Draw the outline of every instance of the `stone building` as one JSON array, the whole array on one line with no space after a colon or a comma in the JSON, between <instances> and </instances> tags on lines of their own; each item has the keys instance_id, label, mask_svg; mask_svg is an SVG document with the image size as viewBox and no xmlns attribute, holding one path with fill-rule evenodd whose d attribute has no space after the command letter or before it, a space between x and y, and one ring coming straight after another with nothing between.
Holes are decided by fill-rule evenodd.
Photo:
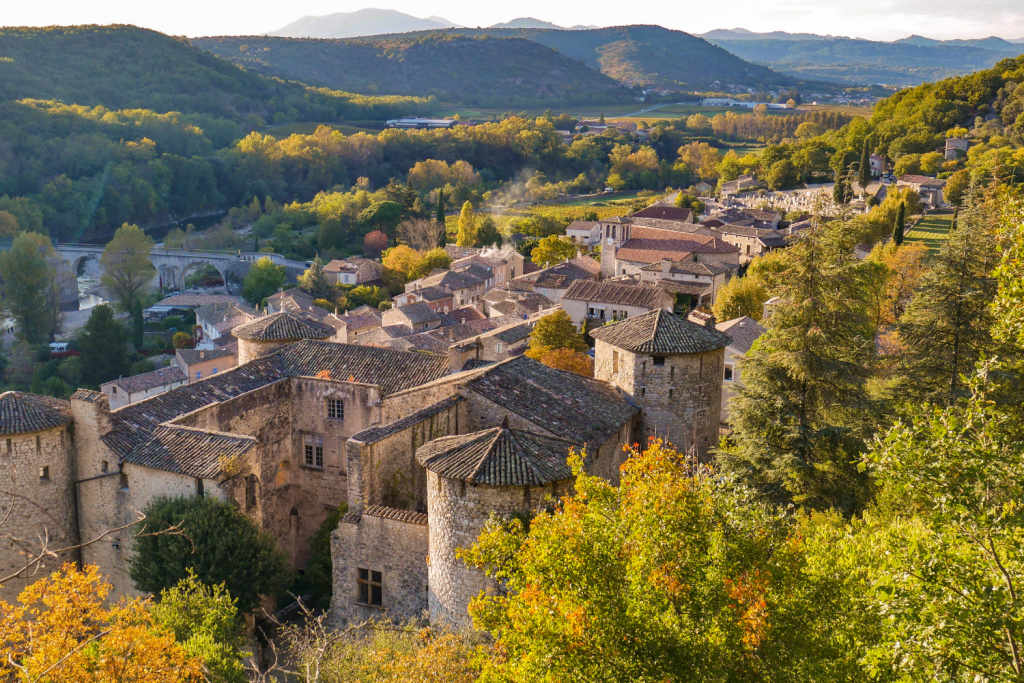
<instances>
[{"instance_id":1,"label":"stone building","mask_svg":"<svg viewBox=\"0 0 1024 683\"><path fill-rule=\"evenodd\" d=\"M302 339L330 339L336 335L335 328L308 318L300 317L285 311L262 317L234 329L233 334L238 340L238 363L243 364L270 353L284 346Z\"/></svg>"},{"instance_id":2,"label":"stone building","mask_svg":"<svg viewBox=\"0 0 1024 683\"><path fill-rule=\"evenodd\" d=\"M714 318L710 318L709 326L701 326L660 309L655 309L645 314L591 330L590 335L596 340L595 357L595 377L621 389L641 410L640 441L657 436L681 449L692 450L702 459L708 459L710 449L718 442L725 347L730 343L730 337L714 329Z\"/></svg>"},{"instance_id":3,"label":"stone building","mask_svg":"<svg viewBox=\"0 0 1024 683\"><path fill-rule=\"evenodd\" d=\"M0 435L4 440L0 445L0 578L19 573L38 553L41 539L45 539L49 549L56 550L76 545L79 538L75 506L75 486L77 478L71 429L72 415L70 402L36 395L10 391L0 394ZM11 601L31 582L57 568L65 561L78 561L79 553L75 550L44 559L0 586L0 599Z\"/></svg>"}]
</instances>

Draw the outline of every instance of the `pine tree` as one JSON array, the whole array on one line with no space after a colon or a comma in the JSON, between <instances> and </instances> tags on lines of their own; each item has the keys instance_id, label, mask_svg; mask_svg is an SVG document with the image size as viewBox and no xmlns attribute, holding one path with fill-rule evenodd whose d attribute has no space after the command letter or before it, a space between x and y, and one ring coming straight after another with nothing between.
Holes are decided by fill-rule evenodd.
<instances>
[{"instance_id":1,"label":"pine tree","mask_svg":"<svg viewBox=\"0 0 1024 683\"><path fill-rule=\"evenodd\" d=\"M905 220L905 211L906 207L905 203L901 203L898 208L896 218L894 224L892 239L897 246L901 246L904 242Z\"/></svg>"},{"instance_id":2,"label":"pine tree","mask_svg":"<svg viewBox=\"0 0 1024 683\"><path fill-rule=\"evenodd\" d=\"M776 291L782 299L766 323L768 329L743 362L743 386L730 407L735 441L717 457L721 468L780 503L791 502L817 508L836 507L851 513L866 501L868 481L855 465L874 419L865 386L874 360L874 329L862 291L867 265L849 257L853 239L847 225L837 223L816 227L786 250L788 268Z\"/></svg>"},{"instance_id":3,"label":"pine tree","mask_svg":"<svg viewBox=\"0 0 1024 683\"><path fill-rule=\"evenodd\" d=\"M863 192L867 192L867 187L871 178L869 140L866 136L864 141L860 161L859 176L858 180Z\"/></svg>"},{"instance_id":4,"label":"pine tree","mask_svg":"<svg viewBox=\"0 0 1024 683\"><path fill-rule=\"evenodd\" d=\"M253 251L257 253L259 252L259 238L258 236L255 232L253 233L254 237L254 244Z\"/></svg>"},{"instance_id":5,"label":"pine tree","mask_svg":"<svg viewBox=\"0 0 1024 683\"><path fill-rule=\"evenodd\" d=\"M991 327L993 323L991 304L997 292L997 284L991 274L1000 257L999 246L994 236L991 216L997 214L992 199L979 196L974 188L970 188L964 198L964 216L958 218L958 229L950 235L931 263L931 268L923 277L917 293L898 324L898 334L903 347L902 372L905 393L912 397L951 405L966 392L960 377L970 374L979 358L993 350Z\"/></svg>"},{"instance_id":6,"label":"pine tree","mask_svg":"<svg viewBox=\"0 0 1024 683\"><path fill-rule=\"evenodd\" d=\"M439 232L438 247L444 247L447 243L447 236L446 229L442 229L446 224L445 208L444 199L444 191L439 189L436 212L436 220L442 228Z\"/></svg>"},{"instance_id":7,"label":"pine tree","mask_svg":"<svg viewBox=\"0 0 1024 683\"><path fill-rule=\"evenodd\" d=\"M144 332L143 313L140 300L136 299L132 312L133 332L133 345L137 351L142 348L144 341Z\"/></svg>"},{"instance_id":8,"label":"pine tree","mask_svg":"<svg viewBox=\"0 0 1024 683\"><path fill-rule=\"evenodd\" d=\"M958 215L959 209L959 204L954 208L954 212L950 221L950 232L956 231L957 226Z\"/></svg>"},{"instance_id":9,"label":"pine tree","mask_svg":"<svg viewBox=\"0 0 1024 683\"><path fill-rule=\"evenodd\" d=\"M127 332L122 324L114 318L113 310L109 305L103 304L93 308L89 318L79 339L80 359L82 379L86 385L95 387L101 384L129 373L129 364L125 346L128 340Z\"/></svg>"},{"instance_id":10,"label":"pine tree","mask_svg":"<svg viewBox=\"0 0 1024 683\"><path fill-rule=\"evenodd\" d=\"M603 125L604 123L605 125L605 118L603 110L600 114L599 119L599 123Z\"/></svg>"},{"instance_id":11,"label":"pine tree","mask_svg":"<svg viewBox=\"0 0 1024 683\"><path fill-rule=\"evenodd\" d=\"M471 203L467 200L462 207L458 223L457 246L474 246L477 239L477 225L476 218L473 212Z\"/></svg>"},{"instance_id":12,"label":"pine tree","mask_svg":"<svg viewBox=\"0 0 1024 683\"><path fill-rule=\"evenodd\" d=\"M322 261L318 255L316 255L310 267L301 275L296 279L300 289L311 295L313 299L325 299L329 300L333 299L335 292L335 287L324 269Z\"/></svg>"}]
</instances>

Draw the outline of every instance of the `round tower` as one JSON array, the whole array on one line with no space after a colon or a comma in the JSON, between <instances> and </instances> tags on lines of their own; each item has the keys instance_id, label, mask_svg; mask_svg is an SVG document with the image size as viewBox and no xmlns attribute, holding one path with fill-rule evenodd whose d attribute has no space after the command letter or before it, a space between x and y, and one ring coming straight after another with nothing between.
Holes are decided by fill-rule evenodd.
<instances>
[{"instance_id":1,"label":"round tower","mask_svg":"<svg viewBox=\"0 0 1024 683\"><path fill-rule=\"evenodd\" d=\"M500 427L465 435L440 438L419 448L416 453L417 461L426 468L429 535L428 598L430 621L460 627L473 625L468 612L469 601L482 592L494 592L498 585L476 568L470 567L456 557L456 549L472 547L491 515L508 518L514 515L531 515L548 508L554 499L567 492L571 484L572 473L567 463L568 450L576 444L565 440L509 427L506 417Z\"/></svg>"},{"instance_id":2,"label":"round tower","mask_svg":"<svg viewBox=\"0 0 1024 683\"><path fill-rule=\"evenodd\" d=\"M77 530L74 489L75 474L71 428L72 418L70 402L27 393L8 391L0 395L0 577L6 577L24 568L27 562L38 556L43 544L51 551L77 544ZM29 584L68 561L76 562L80 558L76 550L45 558L0 587L0 598L10 602Z\"/></svg>"},{"instance_id":3,"label":"round tower","mask_svg":"<svg viewBox=\"0 0 1024 683\"><path fill-rule=\"evenodd\" d=\"M721 416L721 398L724 367L724 351L731 338L715 329L712 317L708 326L700 325L660 309L656 309L644 314L592 330L588 333L596 340L595 357L595 377L619 387L640 408L642 421L641 435L643 442L652 437L662 438L680 450L694 450L702 460L706 460L710 449L717 443Z\"/></svg>"},{"instance_id":4,"label":"round tower","mask_svg":"<svg viewBox=\"0 0 1024 683\"><path fill-rule=\"evenodd\" d=\"M333 337L337 333L334 328L318 321L298 316L285 310L278 313L258 318L234 329L232 333L238 340L239 357L238 361L239 365L269 354L286 345L305 339L325 340Z\"/></svg>"}]
</instances>

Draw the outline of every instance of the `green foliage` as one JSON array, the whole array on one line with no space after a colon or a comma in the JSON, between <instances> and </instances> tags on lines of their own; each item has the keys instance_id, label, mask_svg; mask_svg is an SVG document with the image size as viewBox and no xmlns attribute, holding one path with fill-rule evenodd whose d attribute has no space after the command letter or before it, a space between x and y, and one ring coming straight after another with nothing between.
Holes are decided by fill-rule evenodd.
<instances>
[{"instance_id":1,"label":"green foliage","mask_svg":"<svg viewBox=\"0 0 1024 683\"><path fill-rule=\"evenodd\" d=\"M242 612L252 612L258 607L261 596L275 595L287 577L287 561L272 537L259 529L254 522L230 504L208 497L183 497L179 498L156 498L143 509L146 517L134 542L134 554L130 560L129 574L138 590L156 593L166 590L189 578L191 573L206 586L224 585ZM158 533L169 529L180 529L180 533Z\"/></svg>"},{"instance_id":2,"label":"green foliage","mask_svg":"<svg viewBox=\"0 0 1024 683\"><path fill-rule=\"evenodd\" d=\"M115 297L124 311L132 312L136 300L155 275L156 271L149 259L154 242L136 225L123 224L115 233L111 241L107 243L100 258L100 262L104 270L100 281Z\"/></svg>"},{"instance_id":3,"label":"green foliage","mask_svg":"<svg viewBox=\"0 0 1024 683\"><path fill-rule=\"evenodd\" d=\"M462 207L458 222L457 246L474 246L477 241L477 219L473 211L471 202L465 201Z\"/></svg>"},{"instance_id":4,"label":"green foliage","mask_svg":"<svg viewBox=\"0 0 1024 683\"><path fill-rule=\"evenodd\" d=\"M381 302L388 300L387 292L376 286L372 286L360 285L349 291L346 296L349 310L365 305L377 308Z\"/></svg>"},{"instance_id":5,"label":"green foliage","mask_svg":"<svg viewBox=\"0 0 1024 683\"><path fill-rule=\"evenodd\" d=\"M894 224L892 237L893 241L897 246L901 246L904 242L905 222L905 213L906 207L904 203L901 203L898 208Z\"/></svg>"},{"instance_id":6,"label":"green foliage","mask_svg":"<svg viewBox=\"0 0 1024 683\"><path fill-rule=\"evenodd\" d=\"M475 245L481 247L500 246L503 240L494 220L489 215L484 215L478 222Z\"/></svg>"},{"instance_id":7,"label":"green foliage","mask_svg":"<svg viewBox=\"0 0 1024 683\"><path fill-rule=\"evenodd\" d=\"M17 323L17 334L19 339L35 344L50 340L57 328L59 320L55 299L47 293L54 289L60 289L55 264L57 257L47 237L36 233L22 233L15 238L10 250L0 254L0 290L3 296L4 306Z\"/></svg>"},{"instance_id":8,"label":"green foliage","mask_svg":"<svg viewBox=\"0 0 1024 683\"><path fill-rule=\"evenodd\" d=\"M312 265L302 274L298 278L298 286L304 291L309 294L315 299L332 299L336 292L336 285L332 283L328 275L325 271L319 255L314 258Z\"/></svg>"},{"instance_id":9,"label":"green foliage","mask_svg":"<svg viewBox=\"0 0 1024 683\"><path fill-rule=\"evenodd\" d=\"M277 292L277 290L285 284L286 280L285 270L283 266L275 265L270 257L263 257L253 264L243 281L243 296L255 306L260 305L265 298Z\"/></svg>"},{"instance_id":10,"label":"green foliage","mask_svg":"<svg viewBox=\"0 0 1024 683\"><path fill-rule=\"evenodd\" d=\"M537 359L546 352L559 349L566 349L583 352L587 351L588 346L581 333L577 330L568 314L564 311L559 310L544 316L538 320L531 335L527 356Z\"/></svg>"},{"instance_id":11,"label":"green foliage","mask_svg":"<svg viewBox=\"0 0 1024 683\"><path fill-rule=\"evenodd\" d=\"M713 309L716 319L723 322L743 316L747 316L755 320L761 320L764 303L768 300L769 296L762 282L755 277L749 275L745 277L734 277L718 290Z\"/></svg>"},{"instance_id":12,"label":"green foliage","mask_svg":"<svg viewBox=\"0 0 1024 683\"><path fill-rule=\"evenodd\" d=\"M244 622L233 599L223 584L205 585L190 570L186 577L173 586L160 592L159 601L152 609L154 620L158 625L169 631L183 648L188 656L201 658L209 683L243 683L247 680L242 660L247 642Z\"/></svg>"},{"instance_id":13,"label":"green foliage","mask_svg":"<svg viewBox=\"0 0 1024 683\"><path fill-rule=\"evenodd\" d=\"M570 239L564 236L556 235L551 235L540 240L531 253L531 260L541 268L546 268L576 257L577 245Z\"/></svg>"},{"instance_id":14,"label":"green foliage","mask_svg":"<svg viewBox=\"0 0 1024 683\"><path fill-rule=\"evenodd\" d=\"M330 600L333 590L333 570L331 550L331 533L337 529L340 519L347 511L347 504L343 503L339 508L330 512L325 519L309 539L310 551L310 558L307 564L305 576L310 586L310 590L314 600L319 604L326 605Z\"/></svg>"},{"instance_id":15,"label":"green foliage","mask_svg":"<svg viewBox=\"0 0 1024 683\"><path fill-rule=\"evenodd\" d=\"M127 353L128 332L123 324L114 319L113 309L105 304L94 307L77 342L80 351L81 375L83 381L91 388L129 373L129 363Z\"/></svg>"},{"instance_id":16,"label":"green foliage","mask_svg":"<svg viewBox=\"0 0 1024 683\"><path fill-rule=\"evenodd\" d=\"M997 234L1003 247L1003 255L994 273L997 283L997 292L993 307L993 312L997 318L995 329L996 338L1006 344L1024 348L1024 308L1021 304L1024 300L1024 204L1019 197L1005 202L1002 211ZM953 221L958 220L955 213Z\"/></svg>"},{"instance_id":17,"label":"green foliage","mask_svg":"<svg viewBox=\"0 0 1024 683\"><path fill-rule=\"evenodd\" d=\"M136 350L142 349L144 341L144 320L141 300L137 298L134 303L132 310L132 343Z\"/></svg>"}]
</instances>

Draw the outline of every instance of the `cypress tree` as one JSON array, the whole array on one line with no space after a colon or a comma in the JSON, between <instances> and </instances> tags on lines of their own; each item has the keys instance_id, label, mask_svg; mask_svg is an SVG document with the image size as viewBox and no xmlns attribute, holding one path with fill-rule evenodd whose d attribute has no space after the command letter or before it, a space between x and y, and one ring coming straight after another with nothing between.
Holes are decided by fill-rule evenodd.
<instances>
[{"instance_id":1,"label":"cypress tree","mask_svg":"<svg viewBox=\"0 0 1024 683\"><path fill-rule=\"evenodd\" d=\"M871 177L870 166L870 160L869 139L865 138L863 145L860 162L859 175L858 179L862 189L865 192Z\"/></svg>"},{"instance_id":2,"label":"cypress tree","mask_svg":"<svg viewBox=\"0 0 1024 683\"><path fill-rule=\"evenodd\" d=\"M258 236L254 231L254 244L253 251L258 253L259 251L259 240Z\"/></svg>"},{"instance_id":3,"label":"cypress tree","mask_svg":"<svg viewBox=\"0 0 1024 683\"><path fill-rule=\"evenodd\" d=\"M136 350L141 349L144 342L144 333L143 314L140 300L136 299L132 310L133 328L133 344Z\"/></svg>"},{"instance_id":4,"label":"cypress tree","mask_svg":"<svg viewBox=\"0 0 1024 683\"><path fill-rule=\"evenodd\" d=\"M443 190L439 190L436 211L436 221L440 224L441 228L437 246L442 248L447 244L446 225L444 194Z\"/></svg>"},{"instance_id":5,"label":"cypress tree","mask_svg":"<svg viewBox=\"0 0 1024 683\"><path fill-rule=\"evenodd\" d=\"M599 123L601 124L605 124L605 117L603 112L601 112L599 118Z\"/></svg>"},{"instance_id":6,"label":"cypress tree","mask_svg":"<svg viewBox=\"0 0 1024 683\"><path fill-rule=\"evenodd\" d=\"M957 227L957 223L959 208L959 204L954 208L954 212L950 222L950 232L955 231Z\"/></svg>"},{"instance_id":7,"label":"cypress tree","mask_svg":"<svg viewBox=\"0 0 1024 683\"><path fill-rule=\"evenodd\" d=\"M893 240L897 246L901 246L904 242L905 218L905 203L901 202L898 208L893 230Z\"/></svg>"}]
</instances>

